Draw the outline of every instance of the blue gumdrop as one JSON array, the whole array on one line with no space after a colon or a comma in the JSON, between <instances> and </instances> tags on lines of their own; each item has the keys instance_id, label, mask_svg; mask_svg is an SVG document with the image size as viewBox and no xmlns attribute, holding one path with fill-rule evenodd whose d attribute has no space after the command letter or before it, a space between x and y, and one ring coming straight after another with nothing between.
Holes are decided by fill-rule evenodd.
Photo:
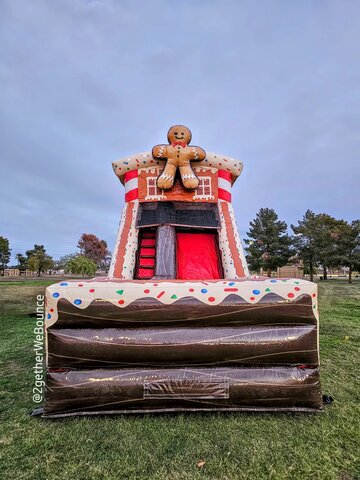
<instances>
[{"instance_id":1,"label":"blue gumdrop","mask_svg":"<svg viewBox=\"0 0 360 480\"><path fill-rule=\"evenodd\" d=\"M204 288L205 289L201 289L202 294L203 293L207 293L208 290Z\"/></svg>"},{"instance_id":2,"label":"blue gumdrop","mask_svg":"<svg viewBox=\"0 0 360 480\"><path fill-rule=\"evenodd\" d=\"M235 282L231 282L230 281L229 286L234 286L235 284Z\"/></svg>"},{"instance_id":3,"label":"blue gumdrop","mask_svg":"<svg viewBox=\"0 0 360 480\"><path fill-rule=\"evenodd\" d=\"M51 314L48 314L47 317L49 319L51 319Z\"/></svg>"},{"instance_id":4,"label":"blue gumdrop","mask_svg":"<svg viewBox=\"0 0 360 480\"><path fill-rule=\"evenodd\" d=\"M56 298L57 298L61 295L59 293L55 292L54 294L53 292L53 297Z\"/></svg>"},{"instance_id":5,"label":"blue gumdrop","mask_svg":"<svg viewBox=\"0 0 360 480\"><path fill-rule=\"evenodd\" d=\"M260 290L253 290L253 294L257 295L260 294Z\"/></svg>"},{"instance_id":6,"label":"blue gumdrop","mask_svg":"<svg viewBox=\"0 0 360 480\"><path fill-rule=\"evenodd\" d=\"M59 286L66 286L69 284L65 282L63 282L59 284L61 285Z\"/></svg>"},{"instance_id":7,"label":"blue gumdrop","mask_svg":"<svg viewBox=\"0 0 360 480\"><path fill-rule=\"evenodd\" d=\"M271 283L276 283L278 281L276 280L270 280Z\"/></svg>"},{"instance_id":8,"label":"blue gumdrop","mask_svg":"<svg viewBox=\"0 0 360 480\"><path fill-rule=\"evenodd\" d=\"M80 299L75 299L74 302L75 305L80 305L82 302L82 300Z\"/></svg>"}]
</instances>

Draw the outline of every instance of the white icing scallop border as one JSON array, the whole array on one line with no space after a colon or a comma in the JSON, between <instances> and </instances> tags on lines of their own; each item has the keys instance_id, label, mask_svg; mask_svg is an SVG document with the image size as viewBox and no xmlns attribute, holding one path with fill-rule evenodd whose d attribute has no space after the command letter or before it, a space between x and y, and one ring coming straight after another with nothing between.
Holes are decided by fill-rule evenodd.
<instances>
[{"instance_id":1,"label":"white icing scallop border","mask_svg":"<svg viewBox=\"0 0 360 480\"><path fill-rule=\"evenodd\" d=\"M251 305L256 305L266 294L273 293L279 296L287 302L295 301L300 295L307 294L311 296L315 316L318 320L317 295L317 284L301 279L281 279L255 278L211 281L178 281L148 282L107 279L100 281L65 281L49 286L46 290L47 305L46 310L46 325L51 326L57 321L57 304L60 299L66 299L81 311L90 305L94 300L104 300L120 308L124 308L136 300L147 297L158 299L162 304L169 305L180 299L187 297L195 298L207 305L219 305L228 295L232 294L240 297ZM266 308L266 304L262 304L260 308Z\"/></svg>"},{"instance_id":2,"label":"white icing scallop border","mask_svg":"<svg viewBox=\"0 0 360 480\"><path fill-rule=\"evenodd\" d=\"M122 158L112 163L113 169L118 178L124 183L124 176L127 172L132 170L153 167L164 164L164 161L153 158L151 152L147 151L145 152L137 153L124 158ZM233 183L243 170L243 161L235 159L229 156L211 152L206 152L206 158L202 161L198 161L193 164L193 166L200 167L208 167L228 171L233 176Z\"/></svg>"}]
</instances>

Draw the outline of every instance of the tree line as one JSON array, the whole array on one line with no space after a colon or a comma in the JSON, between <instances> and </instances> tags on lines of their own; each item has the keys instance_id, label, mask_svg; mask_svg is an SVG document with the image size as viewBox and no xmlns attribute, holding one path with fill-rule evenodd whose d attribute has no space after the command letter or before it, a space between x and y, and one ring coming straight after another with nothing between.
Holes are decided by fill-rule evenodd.
<instances>
[{"instance_id":1,"label":"tree line","mask_svg":"<svg viewBox=\"0 0 360 480\"><path fill-rule=\"evenodd\" d=\"M27 270L37 272L38 276L45 272L52 273L60 270L77 275L94 275L97 269L107 270L110 262L110 253L107 247L107 243L93 234L84 233L80 238L77 246L81 252L66 255L57 260L47 254L44 245L35 244L33 248L26 251L25 254L19 253L15 255L17 262L16 268L23 272ZM11 250L9 240L1 235L0 240L0 268L3 270L9 264L11 256Z\"/></svg>"},{"instance_id":2,"label":"tree line","mask_svg":"<svg viewBox=\"0 0 360 480\"><path fill-rule=\"evenodd\" d=\"M280 220L274 209L266 208L261 208L254 219L250 223L250 227L245 240L247 256L250 269L257 272L263 268L270 277L272 271L287 264L297 264L301 263L304 267L304 273L308 274L312 281L318 269L322 268L322 276L326 281L329 268L347 267L349 282L352 283L352 275L354 271L360 271L360 220L355 220L351 222L336 219L328 214L316 214L310 210L306 211L302 219L295 225L291 225L292 234L288 234L288 227L285 221ZM81 252L63 256L59 260L55 260L47 254L44 245L34 245L33 249L26 250L25 255L16 253L17 267L21 270L29 269L37 272L40 277L42 272L63 270L67 273L93 276L98 268L107 270L110 263L110 253L107 247L107 243L93 234L84 233L80 238L77 246ZM11 253L8 239L0 236L0 268L4 269L10 261Z\"/></svg>"},{"instance_id":3,"label":"tree line","mask_svg":"<svg viewBox=\"0 0 360 480\"><path fill-rule=\"evenodd\" d=\"M274 209L266 208L261 208L253 221L250 222L250 228L247 234L246 244L247 258L251 270L258 271L262 268L271 276L271 271L284 265L302 263L304 267L304 273L309 274L311 282L318 268L322 269L322 277L326 281L329 268L347 267L349 282L351 284L353 271L360 271L360 220L355 220L351 222L336 219L328 214L316 214L310 210L306 211L302 219L295 225L291 225L292 235L288 235L288 228L286 222L279 220L278 216Z\"/></svg>"}]
</instances>

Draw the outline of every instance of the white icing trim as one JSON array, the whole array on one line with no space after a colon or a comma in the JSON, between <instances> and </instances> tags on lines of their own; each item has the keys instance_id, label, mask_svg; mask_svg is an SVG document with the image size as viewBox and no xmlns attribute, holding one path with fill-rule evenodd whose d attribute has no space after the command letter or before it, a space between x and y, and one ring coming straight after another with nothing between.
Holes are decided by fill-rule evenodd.
<instances>
[{"instance_id":1,"label":"white icing trim","mask_svg":"<svg viewBox=\"0 0 360 480\"><path fill-rule=\"evenodd\" d=\"M168 174L162 173L159 178L160 179L172 180L174 177L174 175L170 175Z\"/></svg>"},{"instance_id":2,"label":"white icing trim","mask_svg":"<svg viewBox=\"0 0 360 480\"><path fill-rule=\"evenodd\" d=\"M146 197L145 195L145 200L149 200L152 201L150 200L157 201L165 200L168 198L164 195L147 195Z\"/></svg>"},{"instance_id":3,"label":"white icing trim","mask_svg":"<svg viewBox=\"0 0 360 480\"><path fill-rule=\"evenodd\" d=\"M196 193L193 197L193 199L202 199L207 200L214 199L214 196L212 195L196 195Z\"/></svg>"},{"instance_id":4,"label":"white icing trim","mask_svg":"<svg viewBox=\"0 0 360 480\"><path fill-rule=\"evenodd\" d=\"M113 162L113 170L123 184L124 182L124 174L128 171L150 167L156 167L153 163L165 163L162 159L153 159L151 152L144 152L142 153L138 153L125 158L123 158ZM243 164L241 160L238 160L231 157L216 153L210 152L206 152L206 157L204 160L196 162L196 167L202 167L213 168L228 171L232 176L234 182L241 173L243 168Z\"/></svg>"},{"instance_id":5,"label":"white icing trim","mask_svg":"<svg viewBox=\"0 0 360 480\"><path fill-rule=\"evenodd\" d=\"M123 268L121 274L121 278L130 280L132 279L135 266L136 254L138 242L138 233L136 228L135 228L139 204L138 200L133 200L135 201L125 203L122 212L114 249L107 278L114 278L114 272L118 254L119 246L121 241L121 237L124 227L127 213L130 203L134 205L129 233L126 246Z\"/></svg>"},{"instance_id":6,"label":"white icing trim","mask_svg":"<svg viewBox=\"0 0 360 480\"><path fill-rule=\"evenodd\" d=\"M244 276L249 276L249 271L246 259L242 242L236 222L233 207L231 203L228 203L228 207L229 213L231 219L236 245L240 258L244 271Z\"/></svg>"},{"instance_id":7,"label":"white icing trim","mask_svg":"<svg viewBox=\"0 0 360 480\"><path fill-rule=\"evenodd\" d=\"M203 172L206 173L210 171L213 175L214 174L218 171L216 170L218 169L209 167L201 166L203 167L198 167L193 164L192 166L194 171L197 173ZM199 163L195 164L198 165L198 164Z\"/></svg>"},{"instance_id":8,"label":"white icing trim","mask_svg":"<svg viewBox=\"0 0 360 480\"><path fill-rule=\"evenodd\" d=\"M138 212L139 204L139 200L133 201L134 207L132 213L131 223L128 236L125 252L124 259L123 268L121 274L121 278L129 280L133 279L134 272L136 260L136 254L138 246L138 231L136 228L136 223Z\"/></svg>"},{"instance_id":9,"label":"white icing trim","mask_svg":"<svg viewBox=\"0 0 360 480\"><path fill-rule=\"evenodd\" d=\"M108 277L113 277L114 275L114 271L116 263L118 252L119 247L121 238L121 234L123 230L125 222L127 209L129 204L126 202L123 207L120 220L117 234L113 253L108 274Z\"/></svg>"},{"instance_id":10,"label":"white icing trim","mask_svg":"<svg viewBox=\"0 0 360 480\"><path fill-rule=\"evenodd\" d=\"M221 208L220 209L220 204L221 200L219 199L218 207L220 222L221 227L219 231L219 247L221 254L224 273L224 277L228 279L238 278L235 267L231 252L227 235L226 224L225 218Z\"/></svg>"},{"instance_id":11,"label":"white icing trim","mask_svg":"<svg viewBox=\"0 0 360 480\"><path fill-rule=\"evenodd\" d=\"M182 175L182 178L185 179L195 179L197 178L194 174L190 173L192 174L186 174ZM159 177L162 178L162 177L163 176Z\"/></svg>"},{"instance_id":12,"label":"white icing trim","mask_svg":"<svg viewBox=\"0 0 360 480\"><path fill-rule=\"evenodd\" d=\"M65 299L77 307L80 311L87 307L95 300L104 300L120 308L126 307L137 299L149 297L158 299L161 304L169 305L185 297L195 298L207 305L218 305L230 294L241 297L249 304L256 305L267 293L273 293L279 296L287 302L294 301L301 295L306 294L311 295L314 314L317 320L317 284L301 279L272 279L268 278L258 279L248 279L207 281L192 281L178 282L174 281L158 282L131 282L112 279L105 281L75 281L63 282L49 286L46 290L47 307L46 324L48 328L57 321L57 304L59 299ZM75 304L76 299L81 301L80 305ZM118 304L119 300L125 303ZM50 314L50 309L54 310Z\"/></svg>"},{"instance_id":13,"label":"white icing trim","mask_svg":"<svg viewBox=\"0 0 360 480\"><path fill-rule=\"evenodd\" d=\"M158 167L145 167L143 168L139 168L138 173L138 177L142 172L156 174L156 176L158 176L160 172L161 170L162 172L162 168Z\"/></svg>"}]
</instances>

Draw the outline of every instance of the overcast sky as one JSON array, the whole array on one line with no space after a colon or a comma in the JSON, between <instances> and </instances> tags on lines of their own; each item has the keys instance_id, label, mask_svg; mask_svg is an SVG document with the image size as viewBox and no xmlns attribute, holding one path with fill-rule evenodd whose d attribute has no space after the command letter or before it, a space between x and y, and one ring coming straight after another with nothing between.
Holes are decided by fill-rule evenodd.
<instances>
[{"instance_id":1,"label":"overcast sky","mask_svg":"<svg viewBox=\"0 0 360 480\"><path fill-rule=\"evenodd\" d=\"M165 141L168 127L175 123L183 123L192 129L194 143L208 150L240 158L244 163L244 170L232 192L240 233L244 236L249 223L260 207L271 207L289 224L297 221L308 208L350 220L360 217L360 62L360 2L340 0L185 1L51 0L0 0L0 151L1 173L0 234L9 238L13 253L23 252L35 243L43 243L54 258L74 251L82 232L95 233L113 247L125 191L112 171L111 162L129 154L151 149L153 145Z\"/></svg>"}]
</instances>

